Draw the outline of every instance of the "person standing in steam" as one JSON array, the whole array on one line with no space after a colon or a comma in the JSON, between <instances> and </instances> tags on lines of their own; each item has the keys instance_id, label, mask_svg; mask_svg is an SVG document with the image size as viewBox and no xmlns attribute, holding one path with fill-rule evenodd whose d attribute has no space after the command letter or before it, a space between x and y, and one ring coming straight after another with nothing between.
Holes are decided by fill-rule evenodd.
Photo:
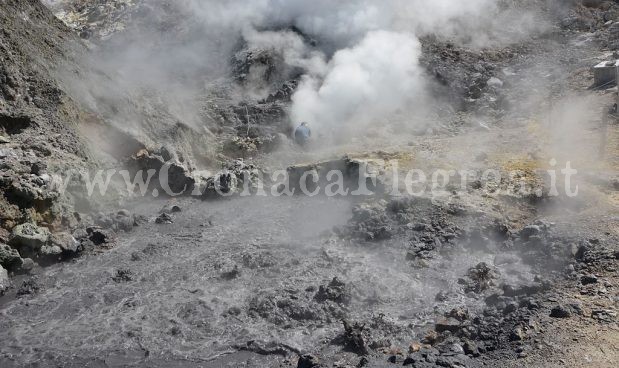
<instances>
[{"instance_id":1,"label":"person standing in steam","mask_svg":"<svg viewBox=\"0 0 619 368\"><path fill-rule=\"evenodd\" d=\"M295 129L294 134L294 140L298 145L303 146L307 145L311 137L311 131L307 123L303 122Z\"/></svg>"}]
</instances>

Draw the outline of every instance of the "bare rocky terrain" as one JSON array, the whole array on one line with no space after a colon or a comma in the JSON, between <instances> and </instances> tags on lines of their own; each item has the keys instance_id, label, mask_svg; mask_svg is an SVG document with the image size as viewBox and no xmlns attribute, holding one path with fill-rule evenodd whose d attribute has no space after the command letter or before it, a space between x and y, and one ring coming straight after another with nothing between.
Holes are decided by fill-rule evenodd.
<instances>
[{"instance_id":1,"label":"bare rocky terrain","mask_svg":"<svg viewBox=\"0 0 619 368\"><path fill-rule=\"evenodd\" d=\"M506 22L498 34L510 34L509 42L483 44L428 32L420 37L420 64L428 100L421 117L403 109L382 122L346 133L345 139L328 140L338 132L317 129L311 146L300 148L291 141L295 95L304 83L304 71L280 48L258 47L250 32L228 45L223 37L204 37L210 27L181 5L164 1L6 0L0 4L0 367L392 367L615 367L619 361L619 275L619 126L616 120L617 85L594 86L592 65L619 58L619 4L612 1L500 1L502 11L533 14L526 33ZM378 177L372 196L241 196L244 186L257 193L259 180L282 168L294 179L316 169L322 184L329 169L343 170L346 188L357 189L357 173L367 169ZM410 169L496 171L502 178L478 177L461 186L458 173L454 184L416 196L391 193L394 171L403 178ZM146 187L146 196L124 190L121 178L112 179L107 195L87 195L86 183L98 169L155 170L169 169ZM263 32L284 32L314 52L325 42L290 24L276 24ZM558 195L552 195L553 180L549 170L559 173L568 160L578 171L567 189L563 175L557 174ZM82 171L61 192L57 180L72 170ZM193 53L216 49L221 55L196 60ZM166 182L172 191L180 196L164 195ZM578 185L578 196L566 194Z\"/></svg>"}]
</instances>

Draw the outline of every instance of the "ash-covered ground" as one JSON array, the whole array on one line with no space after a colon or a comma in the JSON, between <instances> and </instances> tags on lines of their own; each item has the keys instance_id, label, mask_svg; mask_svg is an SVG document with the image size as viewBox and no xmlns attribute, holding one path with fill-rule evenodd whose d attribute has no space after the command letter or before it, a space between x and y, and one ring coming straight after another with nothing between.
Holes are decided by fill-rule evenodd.
<instances>
[{"instance_id":1,"label":"ash-covered ground","mask_svg":"<svg viewBox=\"0 0 619 368\"><path fill-rule=\"evenodd\" d=\"M0 367L67 367L484 367L615 367L619 358L618 291L619 225L619 130L616 119L617 86L612 80L594 86L593 65L619 58L619 5L612 1L496 0L370 3L365 1L323 2L234 1L86 0L6 0L0 4ZM358 174L373 174L372 195L300 195L299 179L314 170L324 190L331 168L343 172L342 189L359 189ZM96 174L123 171L131 178L142 170L165 171L144 187L127 188L121 174L111 177L108 191L89 193L88 184ZM430 176L454 170L450 182L412 194L404 178L414 168ZM295 145L292 131L302 121L309 121L314 136L306 147ZM285 187L270 176L280 169L289 175L297 195L279 195ZM464 170L493 173L463 178ZM260 195L260 184L266 185L268 196ZM566 176L568 162L577 173Z\"/></svg>"}]
</instances>

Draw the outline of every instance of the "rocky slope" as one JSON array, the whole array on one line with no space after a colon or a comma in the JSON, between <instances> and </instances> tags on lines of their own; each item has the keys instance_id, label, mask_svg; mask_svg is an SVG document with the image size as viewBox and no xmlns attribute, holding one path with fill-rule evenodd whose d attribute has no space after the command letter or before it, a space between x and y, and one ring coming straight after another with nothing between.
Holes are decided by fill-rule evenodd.
<instances>
[{"instance_id":1,"label":"rocky slope","mask_svg":"<svg viewBox=\"0 0 619 368\"><path fill-rule=\"evenodd\" d=\"M29 249L24 253L35 257L56 258L66 251L71 254L72 241L54 241L50 233L62 232L57 236L68 239L63 232L78 222L68 201L61 198L53 186L51 174L69 167L84 167L92 156L79 131L81 107L64 92L58 76L68 70L79 70L75 60L85 49L78 37L71 32L38 1L6 1L0 8L0 16L3 26L0 41L1 54L0 67L1 92L0 97L0 131L2 142L0 149L2 164L0 175L0 214L0 239L3 249L12 255L2 257L2 266L20 272L22 263L27 266L33 261L13 257L14 250L8 250L7 242L19 250Z\"/></svg>"}]
</instances>

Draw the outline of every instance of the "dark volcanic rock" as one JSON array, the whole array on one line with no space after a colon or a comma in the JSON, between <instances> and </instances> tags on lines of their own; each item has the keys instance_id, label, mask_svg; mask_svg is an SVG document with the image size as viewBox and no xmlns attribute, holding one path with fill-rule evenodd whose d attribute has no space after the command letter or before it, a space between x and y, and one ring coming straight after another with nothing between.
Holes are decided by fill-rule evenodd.
<instances>
[{"instance_id":1,"label":"dark volcanic rock","mask_svg":"<svg viewBox=\"0 0 619 368\"><path fill-rule=\"evenodd\" d=\"M41 286L37 277L32 277L27 280L23 282L17 290L16 294L18 297L21 296L34 294L40 291L41 287Z\"/></svg>"},{"instance_id":2,"label":"dark volcanic rock","mask_svg":"<svg viewBox=\"0 0 619 368\"><path fill-rule=\"evenodd\" d=\"M462 346L463 350L464 350L465 354L470 355L474 357L477 357L481 355L479 351L479 349L476 343L472 341L467 339Z\"/></svg>"},{"instance_id":3,"label":"dark volcanic rock","mask_svg":"<svg viewBox=\"0 0 619 368\"><path fill-rule=\"evenodd\" d=\"M321 285L318 291L315 296L315 299L322 302L328 300L343 304L348 304L351 298L350 291L347 287L347 285L336 278L333 278L331 282L327 286Z\"/></svg>"},{"instance_id":4,"label":"dark volcanic rock","mask_svg":"<svg viewBox=\"0 0 619 368\"><path fill-rule=\"evenodd\" d=\"M166 213L163 213L157 217L155 221L155 223L160 224L171 224L174 222L172 217Z\"/></svg>"},{"instance_id":5,"label":"dark volcanic rock","mask_svg":"<svg viewBox=\"0 0 619 368\"><path fill-rule=\"evenodd\" d=\"M9 270L20 265L21 263L21 258L19 252L15 249L12 248L8 245L0 243L0 266L2 266Z\"/></svg>"},{"instance_id":6,"label":"dark volcanic rock","mask_svg":"<svg viewBox=\"0 0 619 368\"><path fill-rule=\"evenodd\" d=\"M451 317L447 317L449 318L442 319L437 322L435 326L435 330L440 333L441 332L449 331L452 332L457 332L463 327L463 323L455 318Z\"/></svg>"},{"instance_id":7,"label":"dark volcanic rock","mask_svg":"<svg viewBox=\"0 0 619 368\"><path fill-rule=\"evenodd\" d=\"M606 323L613 323L617 321L617 312L610 310L598 309L592 310L591 317L592 318L598 321Z\"/></svg>"},{"instance_id":8,"label":"dark volcanic rock","mask_svg":"<svg viewBox=\"0 0 619 368\"><path fill-rule=\"evenodd\" d=\"M584 285L594 284L598 282L598 278L594 275L585 275L581 277L581 283Z\"/></svg>"},{"instance_id":9,"label":"dark volcanic rock","mask_svg":"<svg viewBox=\"0 0 619 368\"><path fill-rule=\"evenodd\" d=\"M46 244L51 234L47 228L40 227L31 223L25 223L15 227L13 230L10 242L13 246L20 249L25 248L29 248L29 250L36 251Z\"/></svg>"},{"instance_id":10,"label":"dark volcanic rock","mask_svg":"<svg viewBox=\"0 0 619 368\"><path fill-rule=\"evenodd\" d=\"M365 326L357 323L351 324L347 321L343 319L344 331L343 339L347 348L351 351L360 355L365 355L370 354L366 343L365 330Z\"/></svg>"},{"instance_id":11,"label":"dark volcanic rock","mask_svg":"<svg viewBox=\"0 0 619 368\"><path fill-rule=\"evenodd\" d=\"M111 243L115 241L115 238L112 231L103 229L96 227L87 227L88 239L96 246L97 246Z\"/></svg>"},{"instance_id":12,"label":"dark volcanic rock","mask_svg":"<svg viewBox=\"0 0 619 368\"><path fill-rule=\"evenodd\" d=\"M241 273L239 268L238 265L234 265L230 268L224 269L221 273L221 278L225 280L232 280L240 276Z\"/></svg>"},{"instance_id":13,"label":"dark volcanic rock","mask_svg":"<svg viewBox=\"0 0 619 368\"><path fill-rule=\"evenodd\" d=\"M558 305L554 307L553 307L550 313L550 317L557 318L568 318L572 316L572 312L570 308L562 305Z\"/></svg>"},{"instance_id":14,"label":"dark volcanic rock","mask_svg":"<svg viewBox=\"0 0 619 368\"><path fill-rule=\"evenodd\" d=\"M312 355L308 354L299 357L297 368L316 368L321 366L318 358Z\"/></svg>"},{"instance_id":15,"label":"dark volcanic rock","mask_svg":"<svg viewBox=\"0 0 619 368\"><path fill-rule=\"evenodd\" d=\"M132 281L133 279L133 273L131 270L125 269L118 269L117 271L116 269L116 273L112 278L112 280L117 283Z\"/></svg>"},{"instance_id":16,"label":"dark volcanic rock","mask_svg":"<svg viewBox=\"0 0 619 368\"><path fill-rule=\"evenodd\" d=\"M10 287L10 281L9 279L7 270L0 266L0 296L4 295L5 291Z\"/></svg>"},{"instance_id":17,"label":"dark volcanic rock","mask_svg":"<svg viewBox=\"0 0 619 368\"><path fill-rule=\"evenodd\" d=\"M470 291L479 293L490 288L495 285L495 281L498 277L498 271L490 266L484 262L482 262L468 270L468 274L467 272L468 280L464 280L460 281L464 284L464 288L466 292L470 292Z\"/></svg>"}]
</instances>

